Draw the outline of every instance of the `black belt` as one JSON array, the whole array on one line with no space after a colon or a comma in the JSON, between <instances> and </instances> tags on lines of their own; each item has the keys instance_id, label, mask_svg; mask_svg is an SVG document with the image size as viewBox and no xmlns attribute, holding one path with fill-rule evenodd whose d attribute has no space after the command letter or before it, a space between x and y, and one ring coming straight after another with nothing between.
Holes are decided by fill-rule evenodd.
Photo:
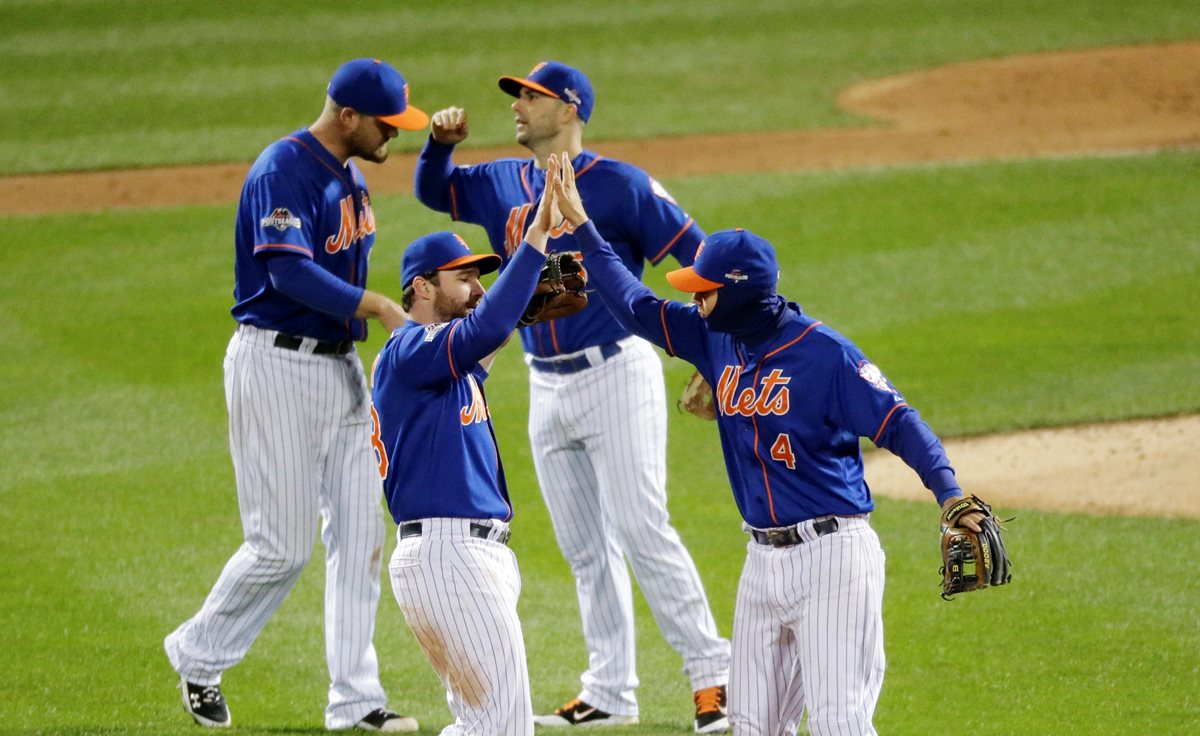
<instances>
[{"instance_id":1,"label":"black belt","mask_svg":"<svg viewBox=\"0 0 1200 736\"><path fill-rule=\"evenodd\" d=\"M332 342L316 340L312 353L322 355L332 354L343 355L349 353L354 347L354 341L350 339L338 342ZM274 341L274 347L296 351L301 349L305 339L312 339L278 333Z\"/></svg>"},{"instance_id":2,"label":"black belt","mask_svg":"<svg viewBox=\"0 0 1200 736\"><path fill-rule=\"evenodd\" d=\"M548 373L569 374L581 371L593 366L587 354L585 353L569 358L550 359L531 357L530 364L535 370ZM617 342L603 344L599 346L602 360L606 360L620 353L623 349Z\"/></svg>"},{"instance_id":3,"label":"black belt","mask_svg":"<svg viewBox=\"0 0 1200 736\"><path fill-rule=\"evenodd\" d=\"M422 532L422 522L405 522L399 525L400 539L421 536ZM471 522L469 528L469 532L472 537L483 539L490 539L494 529L493 525ZM511 535L510 530L506 529L496 534L493 541L506 545Z\"/></svg>"},{"instance_id":4,"label":"black belt","mask_svg":"<svg viewBox=\"0 0 1200 736\"><path fill-rule=\"evenodd\" d=\"M784 547L797 545L803 542L796 525L788 527L762 531L752 528L750 534L756 543L777 547ZM819 537L834 533L840 528L836 516L820 521L814 522L812 526L815 535Z\"/></svg>"}]
</instances>

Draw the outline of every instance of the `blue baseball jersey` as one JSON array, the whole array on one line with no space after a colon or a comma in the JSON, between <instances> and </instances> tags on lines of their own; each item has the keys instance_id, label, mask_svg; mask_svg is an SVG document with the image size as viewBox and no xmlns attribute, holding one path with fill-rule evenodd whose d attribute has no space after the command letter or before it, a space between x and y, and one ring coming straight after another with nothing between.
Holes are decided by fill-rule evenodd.
<instances>
[{"instance_id":1,"label":"blue baseball jersey","mask_svg":"<svg viewBox=\"0 0 1200 736\"><path fill-rule=\"evenodd\" d=\"M355 287L365 288L369 253L375 239L375 221L365 181L359 169L351 161L343 165L307 130L302 129L268 146L251 167L244 184L237 212L234 305L231 311L237 321L272 330L329 341L366 339L366 322L349 315L334 315L315 310L281 293L272 286L265 259L286 254L307 258L339 279Z\"/></svg>"},{"instance_id":2,"label":"blue baseball jersey","mask_svg":"<svg viewBox=\"0 0 1200 736\"><path fill-rule=\"evenodd\" d=\"M483 386L488 374L478 363L501 346L513 330L532 293L546 257L528 245L522 245L508 267L469 316L437 324L410 322L395 330L377 357L373 370L373 413L377 426L379 458L387 503L395 522L434 517L511 519L512 512L500 455Z\"/></svg>"},{"instance_id":3,"label":"blue baseball jersey","mask_svg":"<svg viewBox=\"0 0 1200 736\"><path fill-rule=\"evenodd\" d=\"M640 279L646 261L656 265L670 255L682 265L691 265L704 233L658 182L637 167L585 150L572 160L578 188L591 220L631 272ZM437 143L430 138L422 151L416 169L416 197L432 209L449 213L453 219L483 226L494 251L506 260L521 241L545 186L545 171L536 167L533 159L503 159L478 165L454 167L449 158L454 147ZM569 353L620 339L630 334L598 300L591 300L588 307L577 314L520 329L524 351L540 357ZM578 252L569 227L552 235L550 251Z\"/></svg>"},{"instance_id":4,"label":"blue baseball jersey","mask_svg":"<svg viewBox=\"0 0 1200 736\"><path fill-rule=\"evenodd\" d=\"M713 389L718 428L730 483L740 513L750 525L760 528L783 526L825 515L852 515L870 512L875 507L864 476L859 437L865 437L897 454L916 471L940 502L961 492L941 442L887 378L851 341L789 303L780 330L765 342L752 348L729 334L711 331L694 305L659 299L627 271L587 224L577 232L593 282L613 313L635 333L695 365Z\"/></svg>"}]
</instances>

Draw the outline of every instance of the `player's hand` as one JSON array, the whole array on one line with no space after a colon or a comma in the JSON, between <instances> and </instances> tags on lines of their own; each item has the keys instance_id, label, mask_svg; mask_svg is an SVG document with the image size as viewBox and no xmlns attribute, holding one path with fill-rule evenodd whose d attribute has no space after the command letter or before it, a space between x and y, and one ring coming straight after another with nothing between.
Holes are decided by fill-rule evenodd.
<instances>
[{"instance_id":1,"label":"player's hand","mask_svg":"<svg viewBox=\"0 0 1200 736\"><path fill-rule=\"evenodd\" d=\"M443 144L451 145L460 143L468 137L469 131L466 111L458 107L450 107L434 113L431 117L431 135L434 141Z\"/></svg>"},{"instance_id":2,"label":"player's hand","mask_svg":"<svg viewBox=\"0 0 1200 736\"><path fill-rule=\"evenodd\" d=\"M557 205L563 215L573 226L578 227L588 221L588 216L584 208L575 180L575 173L567 152L563 152L561 156L561 174L554 179L557 196ZM551 181L548 173L547 182Z\"/></svg>"},{"instance_id":3,"label":"player's hand","mask_svg":"<svg viewBox=\"0 0 1200 736\"><path fill-rule=\"evenodd\" d=\"M563 218L557 203L559 198L555 188L549 185L560 178L560 162L557 156L550 154L547 163L546 180L547 184L539 201L538 208L525 236L526 241L540 252L545 253L550 230Z\"/></svg>"}]
</instances>

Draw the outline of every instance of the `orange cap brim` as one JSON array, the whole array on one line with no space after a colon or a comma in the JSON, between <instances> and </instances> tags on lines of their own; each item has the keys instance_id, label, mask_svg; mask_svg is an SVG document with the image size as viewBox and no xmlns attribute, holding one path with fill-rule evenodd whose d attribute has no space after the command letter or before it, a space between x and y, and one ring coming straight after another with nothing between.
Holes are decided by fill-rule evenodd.
<instances>
[{"instance_id":1,"label":"orange cap brim","mask_svg":"<svg viewBox=\"0 0 1200 736\"><path fill-rule=\"evenodd\" d=\"M377 116L380 121L399 129L411 131L423 130L429 123L429 116L424 112L414 107L410 106L403 112L395 115L381 116Z\"/></svg>"},{"instance_id":2,"label":"orange cap brim","mask_svg":"<svg viewBox=\"0 0 1200 736\"><path fill-rule=\"evenodd\" d=\"M439 267L437 270L442 271L453 270L466 267L470 265L474 265L479 268L481 275L490 273L497 270L502 263L501 257L495 254L474 254L461 257Z\"/></svg>"},{"instance_id":3,"label":"orange cap brim","mask_svg":"<svg viewBox=\"0 0 1200 736\"><path fill-rule=\"evenodd\" d=\"M665 273L665 277L669 284L680 291L695 293L721 288L724 284L711 281L702 277L695 272L694 268L690 266Z\"/></svg>"},{"instance_id":4,"label":"orange cap brim","mask_svg":"<svg viewBox=\"0 0 1200 736\"><path fill-rule=\"evenodd\" d=\"M523 78L508 76L502 76L499 80L499 85L502 90L513 97L519 96L519 88L524 87L556 99L561 99L559 95L548 88L535 82Z\"/></svg>"}]
</instances>

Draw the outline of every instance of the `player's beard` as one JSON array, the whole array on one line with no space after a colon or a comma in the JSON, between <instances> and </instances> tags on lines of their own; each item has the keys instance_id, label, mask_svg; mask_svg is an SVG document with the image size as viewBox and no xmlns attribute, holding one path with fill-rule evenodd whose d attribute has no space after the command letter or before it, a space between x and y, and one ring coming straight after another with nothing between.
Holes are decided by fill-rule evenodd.
<instances>
[{"instance_id":1,"label":"player's beard","mask_svg":"<svg viewBox=\"0 0 1200 736\"><path fill-rule=\"evenodd\" d=\"M372 150L368 150L366 146L362 146L352 154L364 160L376 163L383 163L389 157L388 141L384 141L381 145Z\"/></svg>"},{"instance_id":2,"label":"player's beard","mask_svg":"<svg viewBox=\"0 0 1200 736\"><path fill-rule=\"evenodd\" d=\"M467 317L479 303L481 297L470 297L462 302L457 302L439 291L434 297L433 309L438 318L439 322L448 322L454 319Z\"/></svg>"}]
</instances>

